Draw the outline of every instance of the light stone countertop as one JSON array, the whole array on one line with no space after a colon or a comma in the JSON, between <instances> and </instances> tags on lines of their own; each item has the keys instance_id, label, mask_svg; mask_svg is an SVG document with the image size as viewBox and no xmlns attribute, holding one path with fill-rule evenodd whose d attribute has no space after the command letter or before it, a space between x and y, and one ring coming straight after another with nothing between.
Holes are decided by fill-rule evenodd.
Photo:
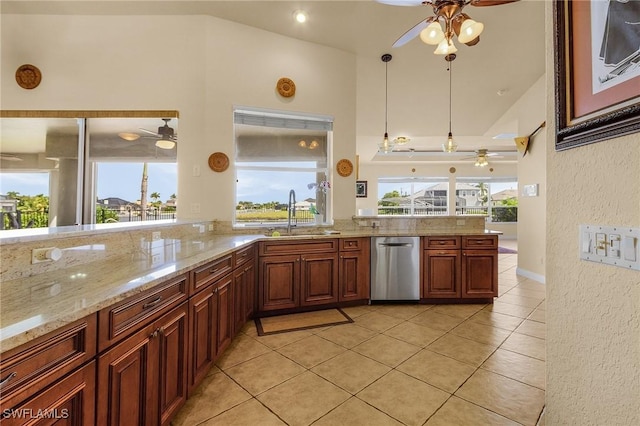
<instances>
[{"instance_id":1,"label":"light stone countertop","mask_svg":"<svg viewBox=\"0 0 640 426\"><path fill-rule=\"evenodd\" d=\"M260 240L279 240L387 236L407 236L407 231L375 230L368 229L334 234L315 233L276 237L267 237L263 235L193 235L150 242L149 254L138 256L134 253L125 253L118 256L70 266L54 271L2 282L0 289L0 352L4 352L148 289L199 266ZM410 233L414 236L500 234L489 231L484 232L459 230L451 231L442 230L432 231Z\"/></svg>"}]
</instances>

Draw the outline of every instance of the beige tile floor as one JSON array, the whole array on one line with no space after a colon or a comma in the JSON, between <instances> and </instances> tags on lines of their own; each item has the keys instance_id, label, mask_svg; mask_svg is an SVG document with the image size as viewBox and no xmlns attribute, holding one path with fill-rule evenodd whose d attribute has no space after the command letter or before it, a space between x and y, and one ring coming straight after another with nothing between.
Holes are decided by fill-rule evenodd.
<instances>
[{"instance_id":1,"label":"beige tile floor","mask_svg":"<svg viewBox=\"0 0 640 426\"><path fill-rule=\"evenodd\" d=\"M174 420L172 425L349 425L537 425L544 405L545 385L545 286L516 275L517 254L500 254L499 259L499 296L493 305L374 305L344 309L356 322L346 325L259 337L253 323L247 324ZM515 247L515 241L504 244Z\"/></svg>"}]
</instances>

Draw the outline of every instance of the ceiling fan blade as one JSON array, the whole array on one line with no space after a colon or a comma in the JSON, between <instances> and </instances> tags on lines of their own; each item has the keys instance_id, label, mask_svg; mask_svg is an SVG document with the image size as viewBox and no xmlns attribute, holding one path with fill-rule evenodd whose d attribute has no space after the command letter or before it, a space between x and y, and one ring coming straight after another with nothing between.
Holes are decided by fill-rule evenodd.
<instances>
[{"instance_id":1,"label":"ceiling fan blade","mask_svg":"<svg viewBox=\"0 0 640 426\"><path fill-rule=\"evenodd\" d=\"M410 41L419 35L421 31L427 27L434 19L434 17L429 17L428 19L420 21L420 22L406 32L399 38L395 41L392 47L398 47L402 46Z\"/></svg>"},{"instance_id":2,"label":"ceiling fan blade","mask_svg":"<svg viewBox=\"0 0 640 426\"><path fill-rule=\"evenodd\" d=\"M471 5L474 6L478 7L487 6L494 6L511 3L519 1L520 0L471 0Z\"/></svg>"},{"instance_id":3,"label":"ceiling fan blade","mask_svg":"<svg viewBox=\"0 0 640 426\"><path fill-rule=\"evenodd\" d=\"M376 0L376 2L383 4L395 6L417 6L422 5L424 0Z\"/></svg>"},{"instance_id":4,"label":"ceiling fan blade","mask_svg":"<svg viewBox=\"0 0 640 426\"><path fill-rule=\"evenodd\" d=\"M146 129L142 128L140 128L138 129L144 132L155 136L159 137L162 135L160 135L156 132L150 131Z\"/></svg>"}]
</instances>

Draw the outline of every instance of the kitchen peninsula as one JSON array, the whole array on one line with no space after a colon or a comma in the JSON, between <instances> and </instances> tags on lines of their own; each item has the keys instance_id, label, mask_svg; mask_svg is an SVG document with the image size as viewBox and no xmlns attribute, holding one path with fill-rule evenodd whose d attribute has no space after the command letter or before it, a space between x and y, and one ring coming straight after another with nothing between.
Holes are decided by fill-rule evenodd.
<instances>
[{"instance_id":1,"label":"kitchen peninsula","mask_svg":"<svg viewBox=\"0 0 640 426\"><path fill-rule=\"evenodd\" d=\"M133 412L155 424L167 424L243 325L254 316L369 302L369 240L370 236L405 235L421 236L422 266L421 301L428 302L491 301L497 290L497 234L484 231L484 217L443 217L422 219L356 217L333 225L338 234L324 234L321 229L296 229L293 236L269 237L262 234L241 234L218 222L168 223L161 225L77 228L2 235L2 267L0 343L2 347L1 378L3 382L2 406L26 408L46 405L52 408L75 407L74 416L98 419L98 423L120 423L118 416ZM63 253L61 260L31 265L31 251L35 248L59 248ZM125 404L137 398L120 398L121 407L109 396L124 392L124 382L128 382L127 395L137 392L151 402L144 410ZM468 281L472 286L462 285L468 277L487 273L489 278ZM495 283L480 294L474 283ZM319 280L305 280L304 266ZM68 399L60 400L63 391L69 391ZM277 274L268 275L274 264ZM152 369L141 375L142 367Z\"/></svg>"}]
</instances>

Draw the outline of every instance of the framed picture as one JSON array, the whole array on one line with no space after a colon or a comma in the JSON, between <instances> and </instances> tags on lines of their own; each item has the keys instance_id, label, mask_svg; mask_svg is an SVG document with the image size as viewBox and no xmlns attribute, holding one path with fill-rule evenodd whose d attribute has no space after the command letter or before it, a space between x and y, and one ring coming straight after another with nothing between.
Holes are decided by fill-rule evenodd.
<instances>
[{"instance_id":1,"label":"framed picture","mask_svg":"<svg viewBox=\"0 0 640 426\"><path fill-rule=\"evenodd\" d=\"M623 2L618 0L604 1L575 1L555 0L554 4L556 113L556 150L563 150L640 131L640 35L638 19L640 15L640 1Z\"/></svg>"},{"instance_id":2,"label":"framed picture","mask_svg":"<svg viewBox=\"0 0 640 426\"><path fill-rule=\"evenodd\" d=\"M356 197L367 197L367 181L356 181Z\"/></svg>"}]
</instances>

